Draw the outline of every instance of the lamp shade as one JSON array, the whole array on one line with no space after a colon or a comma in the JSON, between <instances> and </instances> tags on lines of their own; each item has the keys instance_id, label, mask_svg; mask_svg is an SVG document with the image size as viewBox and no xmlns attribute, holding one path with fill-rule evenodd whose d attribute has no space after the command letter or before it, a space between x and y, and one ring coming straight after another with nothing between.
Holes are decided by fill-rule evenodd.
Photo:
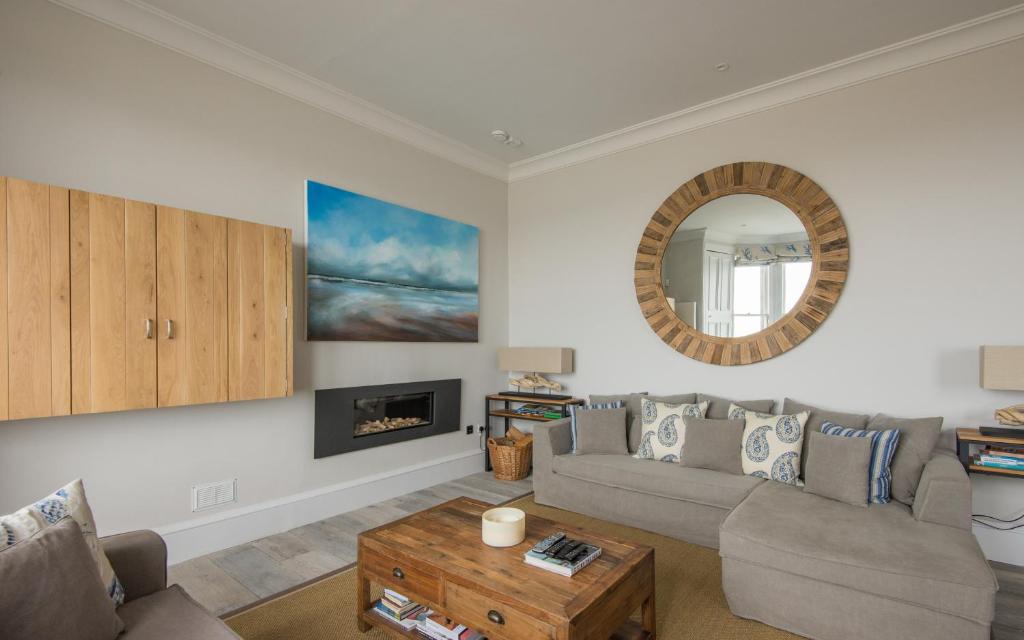
<instances>
[{"instance_id":1,"label":"lamp shade","mask_svg":"<svg viewBox=\"0 0 1024 640\"><path fill-rule=\"evenodd\" d=\"M981 387L986 389L1024 391L1024 346L993 346L987 345L981 347Z\"/></svg>"},{"instance_id":2,"label":"lamp shade","mask_svg":"<svg viewBox=\"0 0 1024 640\"><path fill-rule=\"evenodd\" d=\"M572 348L547 347L508 347L499 349L499 370L508 371L545 373L571 373L573 369L573 352Z\"/></svg>"}]
</instances>

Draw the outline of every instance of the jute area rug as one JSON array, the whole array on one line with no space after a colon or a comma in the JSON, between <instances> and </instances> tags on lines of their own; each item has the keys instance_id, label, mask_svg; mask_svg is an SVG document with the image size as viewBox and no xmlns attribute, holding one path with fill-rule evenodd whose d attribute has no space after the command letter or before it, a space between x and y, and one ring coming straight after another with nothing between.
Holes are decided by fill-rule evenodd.
<instances>
[{"instance_id":1,"label":"jute area rug","mask_svg":"<svg viewBox=\"0 0 1024 640\"><path fill-rule=\"evenodd\" d=\"M651 546L655 549L657 626L659 638L666 640L788 640L800 637L765 625L736 617L729 611L721 586L721 565L717 551L648 532L536 504L531 495L512 502L508 505L553 520L586 527ZM355 603L355 569L351 568L318 580L302 588L274 597L226 618L227 624L245 640L387 640L392 637L385 632L374 630L364 634L356 628Z\"/></svg>"}]
</instances>

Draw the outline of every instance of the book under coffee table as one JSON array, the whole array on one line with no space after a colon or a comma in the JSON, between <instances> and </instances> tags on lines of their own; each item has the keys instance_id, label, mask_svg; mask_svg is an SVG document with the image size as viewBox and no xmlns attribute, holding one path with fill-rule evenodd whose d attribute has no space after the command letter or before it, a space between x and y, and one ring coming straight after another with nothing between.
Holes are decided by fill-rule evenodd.
<instances>
[{"instance_id":1,"label":"book under coffee table","mask_svg":"<svg viewBox=\"0 0 1024 640\"><path fill-rule=\"evenodd\" d=\"M491 548L481 542L481 514L492 506L469 498L458 498L358 535L357 602L360 629L385 628L397 637L422 637L375 614L370 596L371 582L392 589L487 636L491 640L512 640L548 638L553 640L655 638L654 553L653 548L527 514L525 541L511 548ZM602 547L602 556L571 578L524 564L523 554L542 539L557 531ZM636 608L641 610L642 624L629 620Z\"/></svg>"}]
</instances>

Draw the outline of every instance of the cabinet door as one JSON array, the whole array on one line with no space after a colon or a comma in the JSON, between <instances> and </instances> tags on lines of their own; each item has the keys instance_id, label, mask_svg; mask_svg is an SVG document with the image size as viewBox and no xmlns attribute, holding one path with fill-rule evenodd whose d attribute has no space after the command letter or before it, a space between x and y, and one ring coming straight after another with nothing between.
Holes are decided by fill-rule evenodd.
<instances>
[{"instance_id":1,"label":"cabinet door","mask_svg":"<svg viewBox=\"0 0 1024 640\"><path fill-rule=\"evenodd\" d=\"M103 412L156 406L156 348L152 328L156 310L155 207L110 196L74 191L71 197L71 292L73 413Z\"/></svg>"},{"instance_id":2,"label":"cabinet door","mask_svg":"<svg viewBox=\"0 0 1024 640\"><path fill-rule=\"evenodd\" d=\"M164 406L224 401L228 400L227 281L227 219L168 207L158 207L158 300L161 329L159 339L159 405Z\"/></svg>"},{"instance_id":3,"label":"cabinet door","mask_svg":"<svg viewBox=\"0 0 1024 640\"><path fill-rule=\"evenodd\" d=\"M229 398L239 400L285 396L291 394L292 386L291 301L291 236L286 229L233 220L228 221L228 237Z\"/></svg>"},{"instance_id":4,"label":"cabinet door","mask_svg":"<svg viewBox=\"0 0 1024 640\"><path fill-rule=\"evenodd\" d=\"M68 239L68 190L10 178L5 181L3 239L4 285L0 294L4 318L0 326L3 346L4 375L0 382L4 398L0 405L5 418L14 419L40 417L67 413L70 400L68 341L65 334L71 331L67 323L69 302L66 285L69 274L67 261Z\"/></svg>"}]
</instances>

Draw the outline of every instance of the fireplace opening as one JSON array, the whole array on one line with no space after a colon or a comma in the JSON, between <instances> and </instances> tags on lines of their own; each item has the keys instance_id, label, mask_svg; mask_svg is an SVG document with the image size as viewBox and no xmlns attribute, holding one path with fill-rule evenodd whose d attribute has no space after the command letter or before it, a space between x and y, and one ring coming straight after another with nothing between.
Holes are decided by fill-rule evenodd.
<instances>
[{"instance_id":1,"label":"fireplace opening","mask_svg":"<svg viewBox=\"0 0 1024 640\"><path fill-rule=\"evenodd\" d=\"M353 436L359 437L410 428L431 425L433 421L434 392L428 392L355 398L354 402L353 425Z\"/></svg>"}]
</instances>

